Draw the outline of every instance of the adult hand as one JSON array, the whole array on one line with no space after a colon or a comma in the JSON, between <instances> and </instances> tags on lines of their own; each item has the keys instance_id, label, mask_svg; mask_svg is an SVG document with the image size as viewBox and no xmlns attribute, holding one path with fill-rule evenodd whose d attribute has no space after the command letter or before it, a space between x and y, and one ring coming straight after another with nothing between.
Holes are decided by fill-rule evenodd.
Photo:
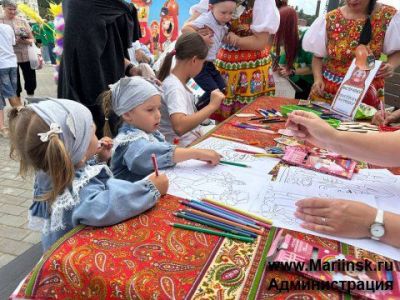
<instances>
[{"instance_id":1,"label":"adult hand","mask_svg":"<svg viewBox=\"0 0 400 300\"><path fill-rule=\"evenodd\" d=\"M295 213L296 217L304 221L300 226L306 229L326 234L351 238L365 238L370 237L370 225L374 222L376 214L376 209L370 206L360 202L337 199L307 198L309 199L303 199L296 202L297 209Z\"/></svg>"},{"instance_id":2,"label":"adult hand","mask_svg":"<svg viewBox=\"0 0 400 300\"><path fill-rule=\"evenodd\" d=\"M327 123L314 114L309 112L301 111L294 111L288 115L288 119L286 123L286 127L292 131L295 137L306 140L316 146L322 148L328 148L329 142L335 139L335 136L338 132Z\"/></svg>"},{"instance_id":3,"label":"adult hand","mask_svg":"<svg viewBox=\"0 0 400 300\"><path fill-rule=\"evenodd\" d=\"M229 32L225 37L223 42L231 46L236 47L238 43L240 37L234 33L233 32Z\"/></svg>"},{"instance_id":4,"label":"adult hand","mask_svg":"<svg viewBox=\"0 0 400 300\"><path fill-rule=\"evenodd\" d=\"M159 174L157 177L153 172L148 178L156 187L160 193L161 195L165 195L167 193L169 185L169 181L168 177L164 174Z\"/></svg>"},{"instance_id":5,"label":"adult hand","mask_svg":"<svg viewBox=\"0 0 400 300\"><path fill-rule=\"evenodd\" d=\"M209 47L211 47L214 42L213 39L214 34L212 30L208 27L206 25L205 27L197 30L198 33L200 34L207 45Z\"/></svg>"},{"instance_id":6,"label":"adult hand","mask_svg":"<svg viewBox=\"0 0 400 300\"><path fill-rule=\"evenodd\" d=\"M287 69L289 68L283 67L279 67L278 71L280 76L287 78L291 76L292 74L292 70Z\"/></svg>"},{"instance_id":7,"label":"adult hand","mask_svg":"<svg viewBox=\"0 0 400 300\"><path fill-rule=\"evenodd\" d=\"M213 107L214 110L217 110L220 106L222 102L225 98L225 95L218 89L214 90L213 90L210 95L210 102L208 105Z\"/></svg>"},{"instance_id":8,"label":"adult hand","mask_svg":"<svg viewBox=\"0 0 400 300\"><path fill-rule=\"evenodd\" d=\"M377 73L376 78L389 78L393 76L394 74L394 68L392 64L388 63L383 63Z\"/></svg>"},{"instance_id":9,"label":"adult hand","mask_svg":"<svg viewBox=\"0 0 400 300\"><path fill-rule=\"evenodd\" d=\"M376 112L373 118L371 123L377 125L384 125L386 126L392 123L395 123L400 122L400 110L396 110L396 111L392 113L388 112L385 112L385 120L382 116L382 111L380 111Z\"/></svg>"},{"instance_id":10,"label":"adult hand","mask_svg":"<svg viewBox=\"0 0 400 300\"><path fill-rule=\"evenodd\" d=\"M314 81L314 83L311 89L311 92L317 94L321 96L323 96L324 88L325 90L325 85L323 81L324 80L316 80L318 81Z\"/></svg>"},{"instance_id":11,"label":"adult hand","mask_svg":"<svg viewBox=\"0 0 400 300\"><path fill-rule=\"evenodd\" d=\"M213 150L199 149L199 151L196 159L207 162L212 165L214 166L218 164L219 163L221 158L220 154Z\"/></svg>"}]
</instances>

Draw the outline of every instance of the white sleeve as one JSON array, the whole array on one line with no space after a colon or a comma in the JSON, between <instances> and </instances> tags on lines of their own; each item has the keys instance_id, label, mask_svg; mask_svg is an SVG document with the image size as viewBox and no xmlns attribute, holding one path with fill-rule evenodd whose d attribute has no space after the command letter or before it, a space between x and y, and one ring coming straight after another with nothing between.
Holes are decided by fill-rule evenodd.
<instances>
[{"instance_id":1,"label":"white sleeve","mask_svg":"<svg viewBox=\"0 0 400 300\"><path fill-rule=\"evenodd\" d=\"M12 44L12 46L15 46L16 44L16 39L14 31L12 27L8 25L6 26L9 26L5 29L8 29L10 38L11 38Z\"/></svg>"},{"instance_id":2,"label":"white sleeve","mask_svg":"<svg viewBox=\"0 0 400 300\"><path fill-rule=\"evenodd\" d=\"M279 11L276 6L275 0L255 0L253 8L253 19L250 28L253 32L257 32L258 33L263 32L267 32L272 34L276 33L279 27L280 19Z\"/></svg>"},{"instance_id":3,"label":"white sleeve","mask_svg":"<svg viewBox=\"0 0 400 300\"><path fill-rule=\"evenodd\" d=\"M197 12L201 14L206 12L208 11L209 1L210 0L201 0L199 3L194 5L190 7L189 12L190 15L193 15L194 12Z\"/></svg>"},{"instance_id":4,"label":"white sleeve","mask_svg":"<svg viewBox=\"0 0 400 300\"><path fill-rule=\"evenodd\" d=\"M191 26L192 25L197 28L200 29L200 28L204 28L204 26L208 24L207 20L208 22L207 14L201 14L200 16L191 22Z\"/></svg>"},{"instance_id":5,"label":"white sleeve","mask_svg":"<svg viewBox=\"0 0 400 300\"><path fill-rule=\"evenodd\" d=\"M395 52L400 50L400 37L399 39L400 33L400 12L398 11L395 15L390 22L387 30L385 36L384 41L383 52L388 55L390 55L394 53Z\"/></svg>"},{"instance_id":6,"label":"white sleeve","mask_svg":"<svg viewBox=\"0 0 400 300\"><path fill-rule=\"evenodd\" d=\"M326 26L326 22L325 15L322 15L315 20L311 26L307 31L304 36L302 46L305 51L313 53L316 57L327 57L327 47Z\"/></svg>"},{"instance_id":7,"label":"white sleeve","mask_svg":"<svg viewBox=\"0 0 400 300\"><path fill-rule=\"evenodd\" d=\"M188 112L187 107L188 106L187 101L191 101L186 96L184 92L177 88L173 89L171 89L168 94L165 95L165 100L167 107L169 116L176 113L182 113L186 115L190 114L190 112Z\"/></svg>"}]
</instances>

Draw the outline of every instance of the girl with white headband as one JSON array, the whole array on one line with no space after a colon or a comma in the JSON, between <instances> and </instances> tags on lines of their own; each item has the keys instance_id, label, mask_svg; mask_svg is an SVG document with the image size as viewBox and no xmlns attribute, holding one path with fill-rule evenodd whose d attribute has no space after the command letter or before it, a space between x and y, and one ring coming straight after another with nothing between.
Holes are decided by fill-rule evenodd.
<instances>
[{"instance_id":1,"label":"girl with white headband","mask_svg":"<svg viewBox=\"0 0 400 300\"><path fill-rule=\"evenodd\" d=\"M115 224L139 214L152 207L162 195L167 192L168 180L165 175L156 176L152 174L146 179L133 183L122 180L114 179L111 171L105 163L97 164L95 160L87 161L97 153L99 161L107 161L111 155L110 143L103 147L97 139L91 113L86 107L74 101L62 99L50 99L18 109L14 108L10 113L10 127L11 155L20 162L20 173L23 177L30 169L36 172L34 191L34 202L30 209L29 222L31 228L39 226L42 231L42 240L43 250L47 249L62 236L77 225L82 224L93 226L107 226Z\"/></svg>"},{"instance_id":2,"label":"girl with white headband","mask_svg":"<svg viewBox=\"0 0 400 300\"><path fill-rule=\"evenodd\" d=\"M114 152L111 162L111 168L116 178L128 180L133 182L141 179L151 173L154 168L151 157L155 153L158 163L158 167L162 169L173 166L177 163L191 159L198 159L209 163L215 165L219 163L220 157L218 153L212 150L208 150L176 147L170 143L166 142L164 137L158 130L161 117L160 111L161 103L161 90L152 83L143 78L138 76L123 78L112 86L110 91L102 93L104 113L106 117L110 115L111 109L123 120L123 124L119 130L118 134L114 140Z\"/></svg>"}]
</instances>

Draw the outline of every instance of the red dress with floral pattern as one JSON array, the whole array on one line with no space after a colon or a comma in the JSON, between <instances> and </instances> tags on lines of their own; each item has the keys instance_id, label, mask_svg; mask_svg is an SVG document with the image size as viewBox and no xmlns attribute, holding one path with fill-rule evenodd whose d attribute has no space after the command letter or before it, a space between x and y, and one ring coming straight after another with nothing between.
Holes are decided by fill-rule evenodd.
<instances>
[{"instance_id":1,"label":"red dress with floral pattern","mask_svg":"<svg viewBox=\"0 0 400 300\"><path fill-rule=\"evenodd\" d=\"M346 19L343 15L340 8L329 12L326 16L327 48L327 56L324 60L323 69L323 79L325 86L324 97L311 93L311 99L331 103L354 57L355 50L359 43L359 38L365 22L365 18L361 19ZM396 13L396 9L390 6L380 5L371 17L372 31L372 38L369 47L377 60L380 58L383 51L384 40L387 29L392 18ZM377 90L379 98L383 101L384 93L384 80L376 78L372 83Z\"/></svg>"}]
</instances>

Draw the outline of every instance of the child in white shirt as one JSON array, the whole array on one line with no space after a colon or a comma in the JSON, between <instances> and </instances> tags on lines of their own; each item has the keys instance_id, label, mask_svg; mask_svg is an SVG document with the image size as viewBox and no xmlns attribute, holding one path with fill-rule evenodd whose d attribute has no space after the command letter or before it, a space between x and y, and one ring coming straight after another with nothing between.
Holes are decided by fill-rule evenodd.
<instances>
[{"instance_id":1,"label":"child in white shirt","mask_svg":"<svg viewBox=\"0 0 400 300\"><path fill-rule=\"evenodd\" d=\"M191 78L199 74L203 67L204 62L207 56L208 50L207 46L202 37L197 32L183 33L178 39L175 45L175 49L167 54L159 73L158 79L163 81L163 85L164 96L161 111L162 116L160 124L160 130L164 135L167 141L171 143L178 139L181 146L187 146L203 134L200 124L205 120L220 107L222 101L225 97L221 91L217 89L211 92L210 103L200 110L196 111L194 100L194 96L186 86L187 81ZM171 71L172 56L176 56L176 64Z\"/></svg>"}]
</instances>

